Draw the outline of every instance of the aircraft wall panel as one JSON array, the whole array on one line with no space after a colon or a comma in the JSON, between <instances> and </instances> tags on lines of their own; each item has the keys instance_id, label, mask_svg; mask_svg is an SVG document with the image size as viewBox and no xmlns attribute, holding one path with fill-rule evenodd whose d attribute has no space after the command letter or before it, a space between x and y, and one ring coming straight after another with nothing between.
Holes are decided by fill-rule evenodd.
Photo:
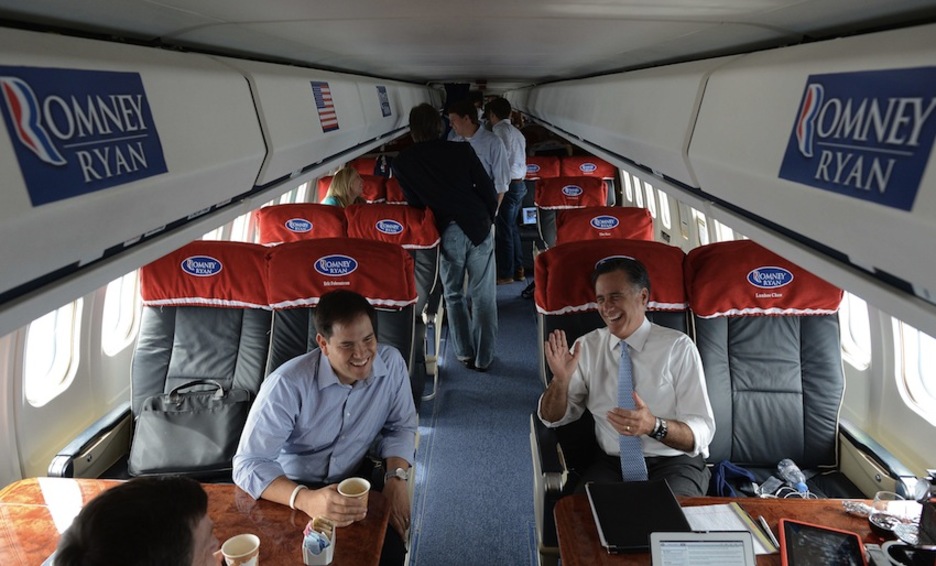
<instances>
[{"instance_id":1,"label":"aircraft wall panel","mask_svg":"<svg viewBox=\"0 0 936 566\"><path fill-rule=\"evenodd\" d=\"M6 171L0 193L0 265L0 293L75 263L83 264L102 256L105 251L251 190L266 151L250 92L243 77L209 57L49 34L4 29L0 31L0 105L4 133L0 133L0 159Z\"/></svg>"},{"instance_id":2,"label":"aircraft wall panel","mask_svg":"<svg viewBox=\"0 0 936 566\"><path fill-rule=\"evenodd\" d=\"M708 80L689 150L689 161L703 191L848 255L851 261L862 268L883 270L913 284L916 294L933 302L936 297L936 175L931 150L936 132L936 45L932 40L936 27L930 25L749 54L715 71Z\"/></svg>"},{"instance_id":3,"label":"aircraft wall panel","mask_svg":"<svg viewBox=\"0 0 936 566\"><path fill-rule=\"evenodd\" d=\"M406 125L411 97L413 93L411 85L392 81L364 78L356 79L365 119L364 140L375 139Z\"/></svg>"},{"instance_id":4,"label":"aircraft wall panel","mask_svg":"<svg viewBox=\"0 0 936 566\"><path fill-rule=\"evenodd\" d=\"M433 95L433 89L423 86L401 83L396 88L396 94L394 111L397 118L396 128L408 127L409 123L409 114L412 108L423 103L428 103L437 106L436 101L437 97Z\"/></svg>"},{"instance_id":5,"label":"aircraft wall panel","mask_svg":"<svg viewBox=\"0 0 936 566\"><path fill-rule=\"evenodd\" d=\"M731 57L703 61L533 87L526 101L527 112L563 130L690 186L698 186L688 161L688 146L707 77L712 70L726 63Z\"/></svg>"}]
</instances>

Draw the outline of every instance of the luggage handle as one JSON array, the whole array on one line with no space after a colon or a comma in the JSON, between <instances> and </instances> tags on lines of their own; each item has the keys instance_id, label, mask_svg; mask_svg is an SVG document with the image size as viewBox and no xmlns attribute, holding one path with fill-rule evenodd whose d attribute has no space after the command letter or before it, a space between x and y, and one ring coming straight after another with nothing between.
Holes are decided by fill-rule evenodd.
<instances>
[{"instance_id":1,"label":"luggage handle","mask_svg":"<svg viewBox=\"0 0 936 566\"><path fill-rule=\"evenodd\" d=\"M169 402L177 404L181 402L181 395L182 391L190 387L201 385L205 385L214 386L216 389L212 396L215 399L224 399L225 393L223 386L218 381L209 379L198 379L178 386L169 392Z\"/></svg>"}]
</instances>

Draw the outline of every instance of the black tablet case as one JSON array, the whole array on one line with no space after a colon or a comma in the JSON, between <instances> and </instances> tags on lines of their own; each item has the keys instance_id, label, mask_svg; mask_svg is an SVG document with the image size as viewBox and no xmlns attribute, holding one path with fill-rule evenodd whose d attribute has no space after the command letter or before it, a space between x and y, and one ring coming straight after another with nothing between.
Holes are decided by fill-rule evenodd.
<instances>
[{"instance_id":1,"label":"black tablet case","mask_svg":"<svg viewBox=\"0 0 936 566\"><path fill-rule=\"evenodd\" d=\"M654 532L691 532L689 523L665 479L643 481L602 483L593 482L585 485L602 544L609 552L617 553L646 551L649 547L649 533Z\"/></svg>"}]
</instances>

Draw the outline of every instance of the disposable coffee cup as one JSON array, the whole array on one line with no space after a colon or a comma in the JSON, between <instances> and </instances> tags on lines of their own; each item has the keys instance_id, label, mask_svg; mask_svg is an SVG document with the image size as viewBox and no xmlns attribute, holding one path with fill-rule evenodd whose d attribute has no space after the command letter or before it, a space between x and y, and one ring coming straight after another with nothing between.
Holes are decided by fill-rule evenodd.
<instances>
[{"instance_id":1,"label":"disposable coffee cup","mask_svg":"<svg viewBox=\"0 0 936 566\"><path fill-rule=\"evenodd\" d=\"M225 561L226 566L259 566L259 551L260 541L259 537L253 534L240 534L226 540L221 547L221 551Z\"/></svg>"},{"instance_id":2,"label":"disposable coffee cup","mask_svg":"<svg viewBox=\"0 0 936 566\"><path fill-rule=\"evenodd\" d=\"M338 484L338 492L345 497L354 498L362 498L366 504L367 498L371 485L369 481L365 479L357 477L352 477L344 480Z\"/></svg>"}]
</instances>

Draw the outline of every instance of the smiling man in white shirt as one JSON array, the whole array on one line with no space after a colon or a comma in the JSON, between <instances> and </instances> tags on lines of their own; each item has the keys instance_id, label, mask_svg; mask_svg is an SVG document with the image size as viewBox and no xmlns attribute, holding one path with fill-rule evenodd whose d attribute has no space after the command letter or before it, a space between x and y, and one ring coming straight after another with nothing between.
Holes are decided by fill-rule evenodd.
<instances>
[{"instance_id":1,"label":"smiling man in white shirt","mask_svg":"<svg viewBox=\"0 0 936 566\"><path fill-rule=\"evenodd\" d=\"M603 452L583 475L580 486L589 481L621 481L620 436L639 437L649 479L666 478L675 495L702 496L707 491L710 475L704 461L715 430L715 422L708 396L700 357L694 343L684 333L651 323L645 314L650 292L650 282L644 266L631 258L614 258L598 264L592 277L599 313L606 326L582 336L570 351L563 331L553 331L546 344L546 356L553 378L540 400L538 414L544 425L555 427L577 420L587 408L594 416L597 442ZM618 379L622 347L627 347L632 364L634 410L618 407Z\"/></svg>"}]
</instances>

